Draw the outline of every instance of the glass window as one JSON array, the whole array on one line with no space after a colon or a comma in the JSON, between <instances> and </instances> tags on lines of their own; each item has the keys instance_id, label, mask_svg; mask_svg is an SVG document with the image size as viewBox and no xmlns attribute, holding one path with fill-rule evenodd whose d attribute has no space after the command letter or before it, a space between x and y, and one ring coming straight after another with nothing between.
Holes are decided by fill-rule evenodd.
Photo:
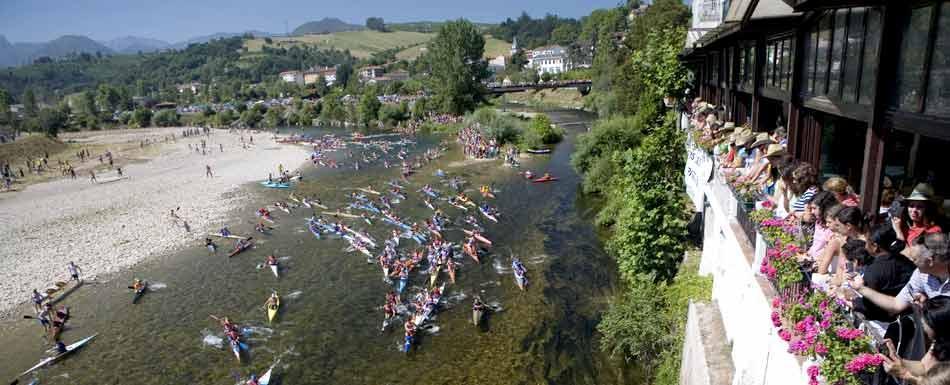
<instances>
[{"instance_id":1,"label":"glass window","mask_svg":"<svg viewBox=\"0 0 950 385\"><path fill-rule=\"evenodd\" d=\"M843 94L842 98L844 102L854 103L857 102L857 91L859 82L860 70L860 63L862 56L862 44L864 37L864 22L865 8L853 8L850 13L847 40L845 66L843 84Z\"/></svg>"},{"instance_id":2,"label":"glass window","mask_svg":"<svg viewBox=\"0 0 950 385\"><path fill-rule=\"evenodd\" d=\"M865 146L865 140L867 124L844 118L818 113L817 120L821 122L822 130L820 164L820 177L822 181L834 176L845 178L856 192L859 193Z\"/></svg>"},{"instance_id":3,"label":"glass window","mask_svg":"<svg viewBox=\"0 0 950 385\"><path fill-rule=\"evenodd\" d=\"M746 65L745 67L746 59L745 51L744 47L739 47L738 50L739 59L738 68L738 77L737 81L741 84L745 82L745 75Z\"/></svg>"},{"instance_id":4,"label":"glass window","mask_svg":"<svg viewBox=\"0 0 950 385\"><path fill-rule=\"evenodd\" d=\"M781 50L782 61L781 88L789 91L792 73L792 39L787 39L782 42L782 52Z\"/></svg>"},{"instance_id":5,"label":"glass window","mask_svg":"<svg viewBox=\"0 0 950 385\"><path fill-rule=\"evenodd\" d=\"M832 18L833 14L827 13L820 21L820 29L817 44L815 95L823 95L827 93L827 88L829 56L831 46L832 32Z\"/></svg>"},{"instance_id":6,"label":"glass window","mask_svg":"<svg viewBox=\"0 0 950 385\"><path fill-rule=\"evenodd\" d=\"M817 25L812 27L812 31L811 32L804 41L805 67L805 72L803 75L803 79L805 79L805 85L808 94L814 94L815 86L815 73L816 45L815 43L817 39Z\"/></svg>"},{"instance_id":7,"label":"glass window","mask_svg":"<svg viewBox=\"0 0 950 385\"><path fill-rule=\"evenodd\" d=\"M845 43L845 26L847 22L847 9L840 9L835 12L834 20L831 61L830 63L829 86L828 94L837 98L840 91L839 87L841 78Z\"/></svg>"},{"instance_id":8,"label":"glass window","mask_svg":"<svg viewBox=\"0 0 950 385\"><path fill-rule=\"evenodd\" d=\"M866 16L866 32L864 44L864 56L860 79L861 87L859 97L859 104L870 104L872 99L875 85L876 68L878 57L880 39L881 21L881 11L876 8L867 8Z\"/></svg>"},{"instance_id":9,"label":"glass window","mask_svg":"<svg viewBox=\"0 0 950 385\"><path fill-rule=\"evenodd\" d=\"M933 49L928 84L925 113L932 115L945 116L950 116L950 3L944 2L941 6L937 34Z\"/></svg>"},{"instance_id":10,"label":"glass window","mask_svg":"<svg viewBox=\"0 0 950 385\"><path fill-rule=\"evenodd\" d=\"M769 43L767 46L766 59L765 73L764 78L764 84L769 87L773 86L774 61L775 57L775 47L773 43Z\"/></svg>"},{"instance_id":11,"label":"glass window","mask_svg":"<svg viewBox=\"0 0 950 385\"><path fill-rule=\"evenodd\" d=\"M921 96L920 92L925 53L927 45L931 17L933 6L912 9L909 22L905 23L902 40L901 53L898 63L897 78L897 93L899 109L909 111L917 111Z\"/></svg>"}]
</instances>

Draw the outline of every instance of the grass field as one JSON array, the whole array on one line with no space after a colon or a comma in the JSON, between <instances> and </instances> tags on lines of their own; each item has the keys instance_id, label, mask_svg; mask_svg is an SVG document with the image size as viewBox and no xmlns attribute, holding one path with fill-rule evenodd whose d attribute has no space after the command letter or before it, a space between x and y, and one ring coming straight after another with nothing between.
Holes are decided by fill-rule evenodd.
<instances>
[{"instance_id":1,"label":"grass field","mask_svg":"<svg viewBox=\"0 0 950 385\"><path fill-rule=\"evenodd\" d=\"M406 48L396 54L398 59L413 60L423 52L424 45L437 34L403 31L394 31L385 33L369 30L313 35L309 35L289 37L273 37L271 46L279 48L289 48L293 46L314 46L324 49L335 48L341 50L349 49L352 55L358 58L367 58L374 53L394 48L401 47ZM507 42L485 35L486 42L485 49L485 58L492 58L509 53L511 43ZM266 42L262 37L244 42L247 49L246 57L252 57L258 54Z\"/></svg>"},{"instance_id":2,"label":"grass field","mask_svg":"<svg viewBox=\"0 0 950 385\"><path fill-rule=\"evenodd\" d=\"M351 54L358 58L367 58L373 53L399 47L412 47L427 42L436 34L401 31L383 33L369 30L362 31L352 31L327 34L272 38L273 42L272 46L282 48L289 48L295 45L314 46L325 49L335 48L339 50L349 49ZM265 44L265 40L260 38L246 41L245 46L249 54L259 52Z\"/></svg>"}]
</instances>

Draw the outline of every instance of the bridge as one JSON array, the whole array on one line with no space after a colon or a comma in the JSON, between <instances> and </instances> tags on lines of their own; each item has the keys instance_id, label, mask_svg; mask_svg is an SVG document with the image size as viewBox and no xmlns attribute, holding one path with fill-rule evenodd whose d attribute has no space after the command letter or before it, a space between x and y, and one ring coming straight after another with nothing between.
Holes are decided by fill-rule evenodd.
<instances>
[{"instance_id":1,"label":"bridge","mask_svg":"<svg viewBox=\"0 0 950 385\"><path fill-rule=\"evenodd\" d=\"M565 81L557 81L534 83L523 83L504 85L497 83L489 84L487 88L490 94L498 95L506 93L519 92L530 90L569 88L576 88L583 96L590 92L591 84L591 80L567 80Z\"/></svg>"}]
</instances>

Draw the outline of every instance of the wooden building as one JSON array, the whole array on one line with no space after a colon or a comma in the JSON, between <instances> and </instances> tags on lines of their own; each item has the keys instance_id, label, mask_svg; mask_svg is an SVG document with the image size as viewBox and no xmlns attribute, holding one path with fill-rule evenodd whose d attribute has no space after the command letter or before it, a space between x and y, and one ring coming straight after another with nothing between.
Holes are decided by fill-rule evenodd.
<instances>
[{"instance_id":1,"label":"wooden building","mask_svg":"<svg viewBox=\"0 0 950 385\"><path fill-rule=\"evenodd\" d=\"M770 131L782 125L788 129L790 151L798 158L816 165L823 179L835 175L845 177L862 197L863 209L876 211L880 203L882 179L887 176L906 193L918 182L931 182L939 198L950 196L950 167L946 167L950 145L950 1L792 0L732 0L721 24L684 50L681 59L695 75L694 92L711 103L725 107L727 119L739 125L747 123L756 131Z\"/></svg>"}]
</instances>

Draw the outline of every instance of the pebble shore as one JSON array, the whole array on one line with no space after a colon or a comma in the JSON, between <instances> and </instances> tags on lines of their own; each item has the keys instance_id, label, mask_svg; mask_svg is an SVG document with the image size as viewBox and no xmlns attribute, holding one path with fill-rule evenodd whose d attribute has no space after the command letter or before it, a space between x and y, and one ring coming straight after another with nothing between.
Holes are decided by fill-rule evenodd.
<instances>
[{"instance_id":1,"label":"pebble shore","mask_svg":"<svg viewBox=\"0 0 950 385\"><path fill-rule=\"evenodd\" d=\"M83 269L83 279L93 279L97 276L126 269L142 261L186 247L201 247L201 239L228 222L227 214L247 202L247 191L239 188L244 184L265 179L269 173L277 174L278 163L293 171L305 162L310 153L305 146L276 144L271 134L259 133L253 136L255 145L243 150L240 133L214 129L211 135L180 138L181 128L141 130L142 137L175 133L179 135L176 143L162 144L160 155L146 162L123 166L123 173L130 178L108 183L92 183L87 175L38 184L0 200L0 294L0 318L8 318L17 305L28 302L32 290L48 287L54 282L69 279L66 264L72 260ZM207 141L208 154L204 155L188 149L203 140ZM190 231L170 216L170 210L177 208L181 218L187 222ZM101 181L117 176L115 172L96 174ZM210 165L214 176L208 179L205 174L205 165Z\"/></svg>"}]
</instances>

